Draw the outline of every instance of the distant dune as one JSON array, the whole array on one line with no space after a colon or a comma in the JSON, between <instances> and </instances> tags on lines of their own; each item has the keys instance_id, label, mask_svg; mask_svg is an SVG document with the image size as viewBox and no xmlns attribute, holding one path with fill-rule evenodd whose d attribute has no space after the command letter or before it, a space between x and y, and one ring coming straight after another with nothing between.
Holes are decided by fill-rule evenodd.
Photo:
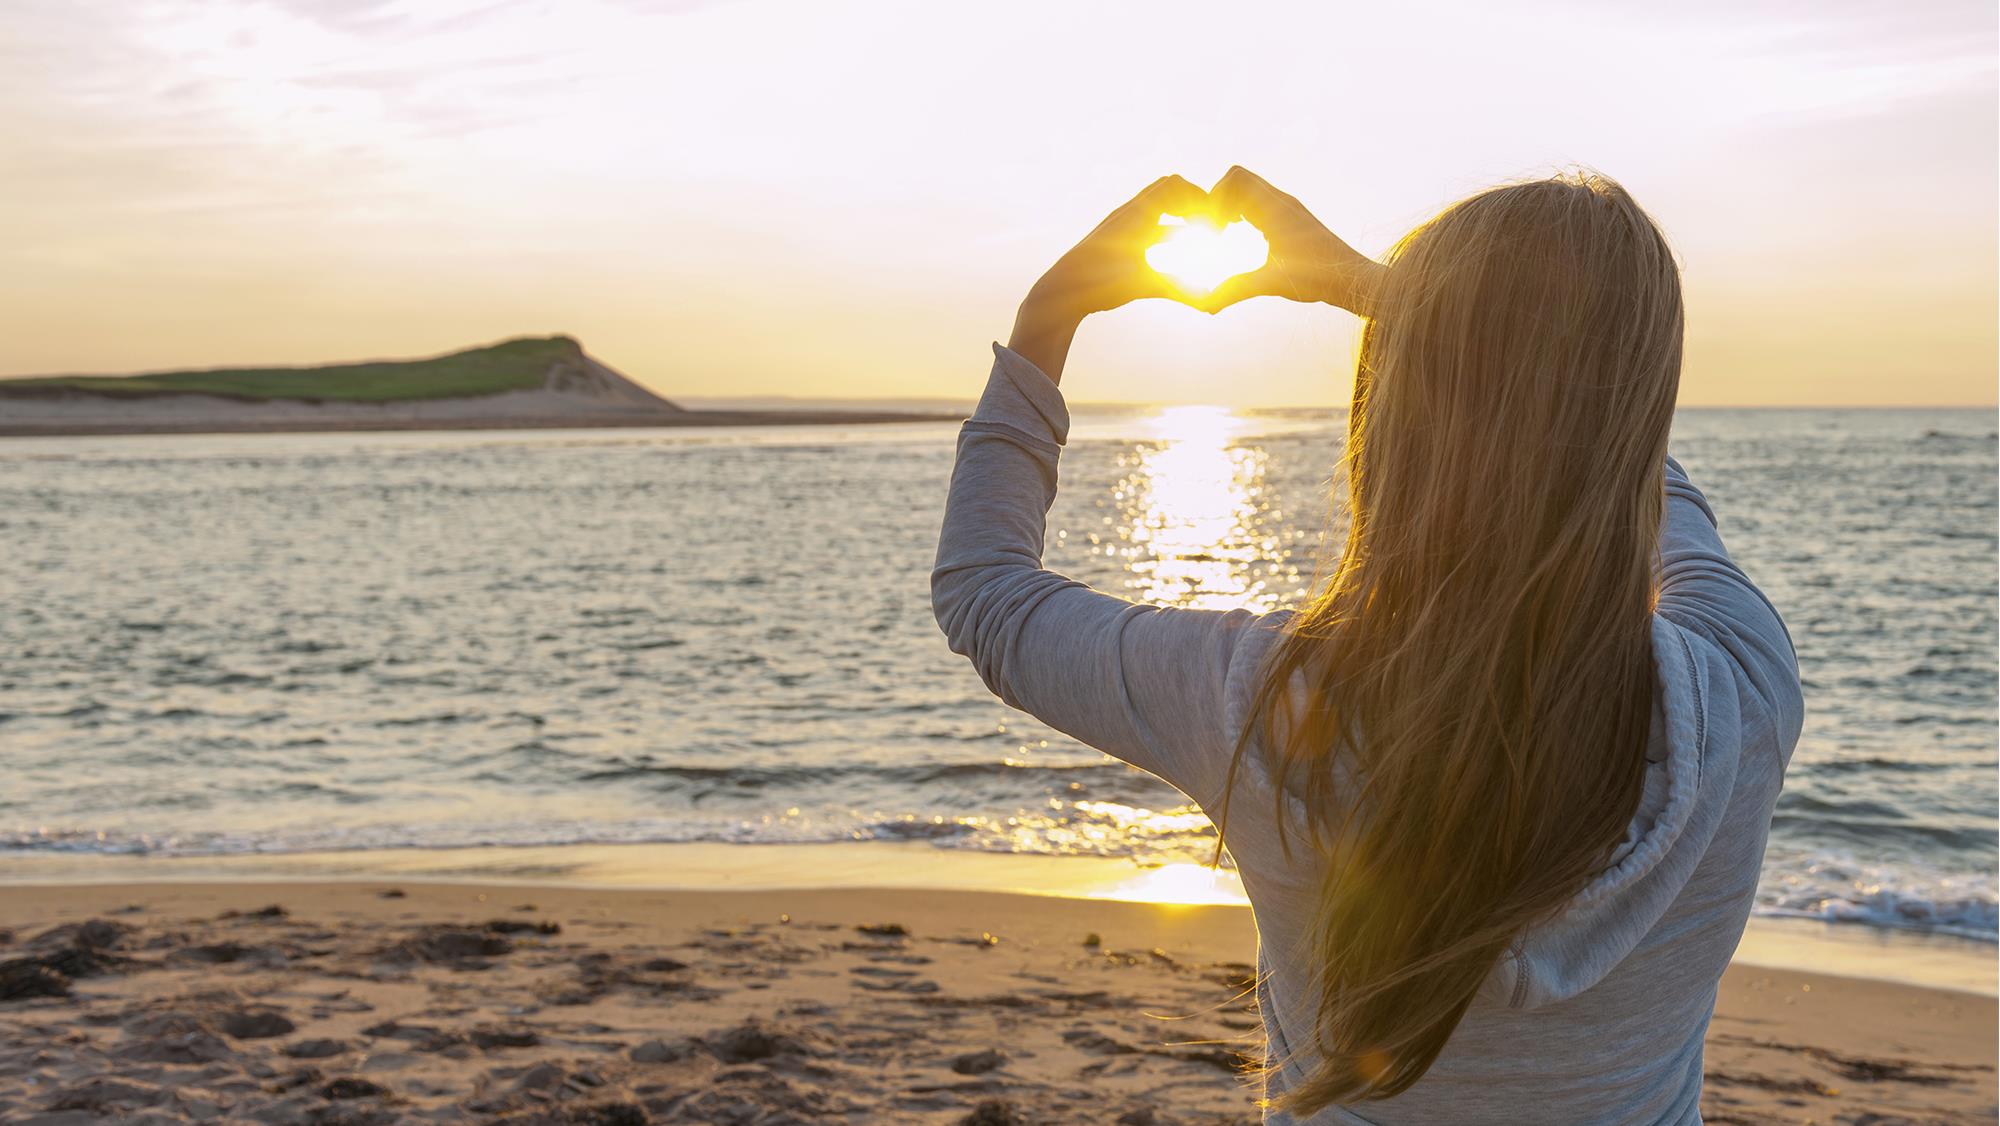
<instances>
[{"instance_id":1,"label":"distant dune","mask_svg":"<svg viewBox=\"0 0 2000 1126\"><path fill-rule=\"evenodd\" d=\"M916 421L957 416L873 411L805 410L688 410L655 394L589 356L573 337L523 337L427 359L277 368L229 368L115 376L58 376L0 380L0 436L109 434L768 425Z\"/></svg>"}]
</instances>

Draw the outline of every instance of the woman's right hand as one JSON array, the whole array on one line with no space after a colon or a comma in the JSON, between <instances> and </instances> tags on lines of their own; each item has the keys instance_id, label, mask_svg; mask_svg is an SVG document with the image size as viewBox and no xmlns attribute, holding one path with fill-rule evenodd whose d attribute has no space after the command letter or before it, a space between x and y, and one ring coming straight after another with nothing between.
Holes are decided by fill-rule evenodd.
<instances>
[{"instance_id":1,"label":"woman's right hand","mask_svg":"<svg viewBox=\"0 0 2000 1126\"><path fill-rule=\"evenodd\" d=\"M1262 268L1228 279L1211 292L1189 302L1210 313L1254 296L1277 296L1300 302L1325 302L1366 317L1372 313L1375 292L1388 268L1359 253L1330 231L1297 200L1241 166L1234 166L1208 192L1209 204L1218 221L1226 223L1240 216L1258 228L1267 240L1270 255Z\"/></svg>"},{"instance_id":2,"label":"woman's right hand","mask_svg":"<svg viewBox=\"0 0 2000 1126\"><path fill-rule=\"evenodd\" d=\"M1206 211L1207 196L1200 188L1176 174L1160 178L1104 220L1041 277L1021 305L1008 346L1038 366L1050 379L1059 381L1074 334L1084 317L1146 298L1163 297L1194 303L1173 282L1153 269L1145 260L1145 248L1160 239L1158 221L1163 213L1194 214Z\"/></svg>"}]
</instances>

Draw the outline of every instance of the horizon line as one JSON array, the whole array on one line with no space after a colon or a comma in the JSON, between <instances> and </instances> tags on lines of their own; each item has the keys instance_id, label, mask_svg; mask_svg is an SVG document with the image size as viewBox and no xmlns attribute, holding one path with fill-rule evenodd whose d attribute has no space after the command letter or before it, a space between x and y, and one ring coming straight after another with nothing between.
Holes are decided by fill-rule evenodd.
<instances>
[{"instance_id":1,"label":"horizon line","mask_svg":"<svg viewBox=\"0 0 2000 1126\"><path fill-rule=\"evenodd\" d=\"M1906 403L1732 403L1712 402L1676 404L1675 410L1976 410L2000 412L2000 401L1992 402ZM804 403L906 403L975 404L978 396L839 396L797 395L780 393L721 395L671 393L671 397L682 402L730 402L785 401ZM1237 404L1208 400L1070 400L1068 404L1071 410L1098 408L1156 408L1190 406L1216 407L1241 411L1314 410L1350 411L1349 405L1325 403Z\"/></svg>"}]
</instances>

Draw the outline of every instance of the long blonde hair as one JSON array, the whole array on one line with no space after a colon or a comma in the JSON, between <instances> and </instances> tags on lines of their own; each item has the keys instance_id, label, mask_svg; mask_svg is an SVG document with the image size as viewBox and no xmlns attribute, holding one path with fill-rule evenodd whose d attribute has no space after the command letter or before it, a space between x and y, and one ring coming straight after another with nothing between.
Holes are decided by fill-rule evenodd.
<instances>
[{"instance_id":1,"label":"long blonde hair","mask_svg":"<svg viewBox=\"0 0 2000 1126\"><path fill-rule=\"evenodd\" d=\"M1682 356L1683 314L1677 267L1661 232L1616 182L1588 173L1493 188L1455 204L1398 243L1362 336L1346 451L1352 521L1341 560L1273 649L1230 774L1254 745L1277 784L1280 825L1288 797L1303 802L1325 871L1315 932L1319 1026L1306 1077L1275 1101L1296 1113L1402 1093L1430 1068L1500 956L1527 927L1552 916L1611 858L1640 799L1653 697L1650 629L1666 447Z\"/></svg>"}]
</instances>

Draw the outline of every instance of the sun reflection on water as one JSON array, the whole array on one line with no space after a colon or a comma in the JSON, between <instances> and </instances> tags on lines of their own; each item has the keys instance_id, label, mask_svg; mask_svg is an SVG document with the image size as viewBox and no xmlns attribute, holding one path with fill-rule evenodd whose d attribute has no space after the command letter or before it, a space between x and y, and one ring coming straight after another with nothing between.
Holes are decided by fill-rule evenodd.
<instances>
[{"instance_id":1,"label":"sun reflection on water","mask_svg":"<svg viewBox=\"0 0 2000 1126\"><path fill-rule=\"evenodd\" d=\"M1237 872L1227 869L1215 869L1201 864L1182 862L1157 866L1114 886L1094 892L1092 898L1183 905L1243 904L1248 900Z\"/></svg>"},{"instance_id":2,"label":"sun reflection on water","mask_svg":"<svg viewBox=\"0 0 2000 1126\"><path fill-rule=\"evenodd\" d=\"M1218 405L1166 407L1147 426L1153 438L1120 461L1131 471L1119 484L1118 497L1128 516L1126 556L1139 601L1201 609L1272 609L1276 601L1256 572L1273 557L1280 545L1259 530L1267 524L1263 494L1267 455L1259 445L1234 443L1247 421Z\"/></svg>"}]
</instances>

